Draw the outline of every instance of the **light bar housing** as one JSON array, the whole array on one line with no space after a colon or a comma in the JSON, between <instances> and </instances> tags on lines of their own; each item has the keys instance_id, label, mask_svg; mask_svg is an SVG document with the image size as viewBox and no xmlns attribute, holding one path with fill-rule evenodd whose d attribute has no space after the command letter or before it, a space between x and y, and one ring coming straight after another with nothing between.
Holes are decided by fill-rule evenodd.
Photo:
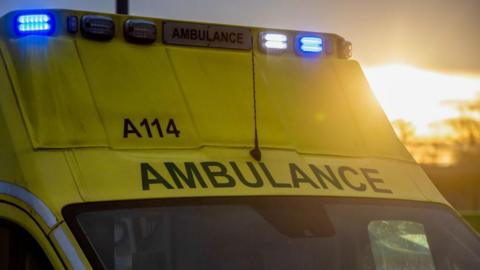
<instances>
[{"instance_id":1,"label":"light bar housing","mask_svg":"<svg viewBox=\"0 0 480 270\"><path fill-rule=\"evenodd\" d=\"M352 44L339 35L327 33L294 30L231 26L202 23L183 22L133 16L124 16L69 10L26 10L11 12L5 16L6 26L5 32L13 38L21 38L26 35L59 36L66 35L70 38L79 38L78 33L84 38L101 41L107 41L113 39L124 39L130 43L141 44L154 44L158 42L166 45L200 47L242 50L256 50L266 54L277 55L281 57L286 55L297 56L307 59L320 59L333 57L340 59L348 59L352 57Z\"/></svg>"},{"instance_id":2,"label":"light bar housing","mask_svg":"<svg viewBox=\"0 0 480 270\"><path fill-rule=\"evenodd\" d=\"M92 15L85 15L81 17L81 29L82 35L86 38L105 41L109 40L113 38L115 33L115 24L112 18L106 16Z\"/></svg>"},{"instance_id":3,"label":"light bar housing","mask_svg":"<svg viewBox=\"0 0 480 270\"><path fill-rule=\"evenodd\" d=\"M261 32L259 35L259 43L261 49L265 52L282 52L287 50L288 48L288 35L283 33L273 32Z\"/></svg>"},{"instance_id":4,"label":"light bar housing","mask_svg":"<svg viewBox=\"0 0 480 270\"><path fill-rule=\"evenodd\" d=\"M52 15L48 13L31 13L27 14L23 14L19 15L15 18L15 30L17 34L22 35L29 35L33 34L44 35L49 35L53 33L55 24L54 19Z\"/></svg>"},{"instance_id":5,"label":"light bar housing","mask_svg":"<svg viewBox=\"0 0 480 270\"><path fill-rule=\"evenodd\" d=\"M155 42L157 38L157 30L156 26L154 22L138 19L129 19L124 22L124 35L126 40L133 43L145 44L149 44Z\"/></svg>"},{"instance_id":6,"label":"light bar housing","mask_svg":"<svg viewBox=\"0 0 480 270\"><path fill-rule=\"evenodd\" d=\"M78 32L78 17L73 15L72 16L68 16L66 21L67 31L68 32L72 34L74 34Z\"/></svg>"}]
</instances>

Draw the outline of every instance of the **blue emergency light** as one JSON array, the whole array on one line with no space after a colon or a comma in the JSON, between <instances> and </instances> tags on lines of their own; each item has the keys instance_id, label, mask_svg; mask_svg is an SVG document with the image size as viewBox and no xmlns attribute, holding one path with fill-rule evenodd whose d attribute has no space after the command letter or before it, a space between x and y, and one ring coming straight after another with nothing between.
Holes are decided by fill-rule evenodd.
<instances>
[{"instance_id":1,"label":"blue emergency light","mask_svg":"<svg viewBox=\"0 0 480 270\"><path fill-rule=\"evenodd\" d=\"M315 55L319 54L323 52L323 41L321 37L320 36L310 35L301 35L297 37L297 52L302 55Z\"/></svg>"},{"instance_id":2,"label":"blue emergency light","mask_svg":"<svg viewBox=\"0 0 480 270\"><path fill-rule=\"evenodd\" d=\"M19 15L16 19L16 30L20 35L37 34L52 34L54 27L54 22L53 17L49 14L44 14L38 13L40 14L29 14Z\"/></svg>"}]
</instances>

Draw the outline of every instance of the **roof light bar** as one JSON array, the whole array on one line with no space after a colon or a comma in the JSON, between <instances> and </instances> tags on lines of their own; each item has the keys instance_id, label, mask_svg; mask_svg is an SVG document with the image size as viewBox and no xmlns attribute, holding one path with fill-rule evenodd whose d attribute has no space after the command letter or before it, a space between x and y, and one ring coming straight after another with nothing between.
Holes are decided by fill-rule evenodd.
<instances>
[{"instance_id":1,"label":"roof light bar","mask_svg":"<svg viewBox=\"0 0 480 270\"><path fill-rule=\"evenodd\" d=\"M45 14L40 13L38 14L27 14L21 15L16 18L15 26L16 30L20 35L37 34L51 34L53 30L54 22L52 16L48 14L44 13Z\"/></svg>"},{"instance_id":2,"label":"roof light bar","mask_svg":"<svg viewBox=\"0 0 480 270\"><path fill-rule=\"evenodd\" d=\"M81 17L81 31L83 36L87 38L99 40L104 40L104 41L112 39L114 37L115 29L115 25L112 18L104 16L90 15L86 15Z\"/></svg>"},{"instance_id":3,"label":"roof light bar","mask_svg":"<svg viewBox=\"0 0 480 270\"><path fill-rule=\"evenodd\" d=\"M302 36L298 37L297 50L300 54L310 54L317 55L323 52L323 41L321 37L317 36L305 35L306 36Z\"/></svg>"},{"instance_id":4,"label":"roof light bar","mask_svg":"<svg viewBox=\"0 0 480 270\"><path fill-rule=\"evenodd\" d=\"M78 32L78 17L72 15L67 17L67 31L70 33L74 34Z\"/></svg>"},{"instance_id":5,"label":"roof light bar","mask_svg":"<svg viewBox=\"0 0 480 270\"><path fill-rule=\"evenodd\" d=\"M124 33L126 40L134 43L147 44L155 42L157 35L157 31L156 26L154 22L144 20L136 19L130 19L125 21L124 26Z\"/></svg>"},{"instance_id":6,"label":"roof light bar","mask_svg":"<svg viewBox=\"0 0 480 270\"><path fill-rule=\"evenodd\" d=\"M265 51L283 51L287 49L288 47L288 39L287 35L279 33L263 32L261 33L260 34L260 44L261 48Z\"/></svg>"}]
</instances>

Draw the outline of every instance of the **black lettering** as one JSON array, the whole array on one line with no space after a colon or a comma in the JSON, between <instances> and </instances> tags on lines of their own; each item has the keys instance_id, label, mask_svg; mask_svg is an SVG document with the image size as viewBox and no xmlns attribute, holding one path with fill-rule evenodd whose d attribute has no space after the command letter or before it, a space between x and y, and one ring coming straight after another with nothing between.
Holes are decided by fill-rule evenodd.
<instances>
[{"instance_id":1,"label":"black lettering","mask_svg":"<svg viewBox=\"0 0 480 270\"><path fill-rule=\"evenodd\" d=\"M179 189L183 189L182 181L190 188L196 188L195 178L202 188L208 188L198 169L193 162L184 162L186 172L186 176L173 162L165 162L165 166L176 185Z\"/></svg>"},{"instance_id":2,"label":"black lettering","mask_svg":"<svg viewBox=\"0 0 480 270\"><path fill-rule=\"evenodd\" d=\"M150 127L149 123L147 119L143 119L143 120L140 124L141 127L142 125L145 129L147 133L147 135L150 139L151 138L153 137Z\"/></svg>"},{"instance_id":3,"label":"black lettering","mask_svg":"<svg viewBox=\"0 0 480 270\"><path fill-rule=\"evenodd\" d=\"M328 189L328 187L325 182L324 180L327 180L330 184L334 185L337 189L343 190L344 189L339 180L338 180L330 166L327 165L323 166L327 169L328 175L326 174L314 165L310 164L309 166L316 177L318 181L322 188L327 189Z\"/></svg>"},{"instance_id":4,"label":"black lettering","mask_svg":"<svg viewBox=\"0 0 480 270\"><path fill-rule=\"evenodd\" d=\"M179 30L178 32L178 28L174 28L172 35L172 38L181 38L180 35Z\"/></svg>"},{"instance_id":5,"label":"black lettering","mask_svg":"<svg viewBox=\"0 0 480 270\"><path fill-rule=\"evenodd\" d=\"M159 137L163 138L164 137L161 127L160 123L158 118L155 118L153 122L150 124L155 127L156 127Z\"/></svg>"},{"instance_id":6,"label":"black lettering","mask_svg":"<svg viewBox=\"0 0 480 270\"><path fill-rule=\"evenodd\" d=\"M220 35L220 41L223 42L228 42L228 33L226 32L221 32Z\"/></svg>"},{"instance_id":7,"label":"black lettering","mask_svg":"<svg viewBox=\"0 0 480 270\"><path fill-rule=\"evenodd\" d=\"M262 170L271 184L273 188L290 188L292 187L290 183L279 183L275 181L268 169L264 163L260 162L259 164Z\"/></svg>"},{"instance_id":8,"label":"black lettering","mask_svg":"<svg viewBox=\"0 0 480 270\"><path fill-rule=\"evenodd\" d=\"M384 184L384 183L383 179L379 178L374 178L369 175L372 174L377 174L379 173L378 170L374 169L364 168L360 168L361 171L367 181L370 185L373 190L374 191L380 193L388 193L392 194L393 193L391 190L387 189L382 189L377 187L376 184Z\"/></svg>"},{"instance_id":9,"label":"black lettering","mask_svg":"<svg viewBox=\"0 0 480 270\"><path fill-rule=\"evenodd\" d=\"M362 183L358 186L353 185L347 178L345 174L346 171L348 171L353 174L356 175L359 173L352 168L345 166L343 166L338 168L338 172L340 176L340 177L346 185L353 189L357 191L365 191L367 188L366 184Z\"/></svg>"},{"instance_id":10,"label":"black lettering","mask_svg":"<svg viewBox=\"0 0 480 270\"><path fill-rule=\"evenodd\" d=\"M255 181L248 181L241 172L238 166L235 162L230 162L230 164L233 169L238 177L239 180L246 186L254 188L263 187L264 183L260 175L254 166L255 165L251 162L247 162L247 165L255 178Z\"/></svg>"},{"instance_id":11,"label":"black lettering","mask_svg":"<svg viewBox=\"0 0 480 270\"><path fill-rule=\"evenodd\" d=\"M236 41L238 44L242 44L243 42L243 33L237 33L237 36Z\"/></svg>"},{"instance_id":12,"label":"black lettering","mask_svg":"<svg viewBox=\"0 0 480 270\"><path fill-rule=\"evenodd\" d=\"M196 40L197 38L197 30L195 29L191 29L190 34L190 39L192 40Z\"/></svg>"},{"instance_id":13,"label":"black lettering","mask_svg":"<svg viewBox=\"0 0 480 270\"><path fill-rule=\"evenodd\" d=\"M289 164L289 165L292 182L294 187L298 188L300 185L300 183L307 183L314 187L315 188L319 188L312 180L312 179L307 176L306 173L301 170L296 164L292 163ZM298 174L302 175L301 176L300 178Z\"/></svg>"},{"instance_id":14,"label":"black lettering","mask_svg":"<svg viewBox=\"0 0 480 270\"><path fill-rule=\"evenodd\" d=\"M228 34L230 35L229 36L228 41L232 43L236 43L236 33L232 32Z\"/></svg>"},{"instance_id":15,"label":"black lettering","mask_svg":"<svg viewBox=\"0 0 480 270\"><path fill-rule=\"evenodd\" d=\"M202 41L204 41L206 39L207 35L208 35L207 30L199 30L199 35L198 39Z\"/></svg>"},{"instance_id":16,"label":"black lettering","mask_svg":"<svg viewBox=\"0 0 480 270\"><path fill-rule=\"evenodd\" d=\"M170 119L167 125L166 132L168 134L174 134L178 139L180 132L177 128L173 119Z\"/></svg>"},{"instance_id":17,"label":"black lettering","mask_svg":"<svg viewBox=\"0 0 480 270\"><path fill-rule=\"evenodd\" d=\"M208 31L207 32L207 41L210 42L214 41L213 37L212 36L212 32Z\"/></svg>"},{"instance_id":18,"label":"black lettering","mask_svg":"<svg viewBox=\"0 0 480 270\"><path fill-rule=\"evenodd\" d=\"M173 189L173 186L168 183L160 174L160 173L155 170L150 164L146 163L141 163L141 168L142 186L143 190L149 190L150 188L150 184L160 184L164 185L167 189ZM151 175L154 177L153 179L148 176Z\"/></svg>"},{"instance_id":19,"label":"black lettering","mask_svg":"<svg viewBox=\"0 0 480 270\"><path fill-rule=\"evenodd\" d=\"M182 39L189 39L190 34L188 33L190 33L190 29L187 29L181 28L179 37Z\"/></svg>"},{"instance_id":20,"label":"black lettering","mask_svg":"<svg viewBox=\"0 0 480 270\"><path fill-rule=\"evenodd\" d=\"M227 174L227 170L225 166L222 164L218 162L201 162L201 164L204 170L209 178L211 182L214 187L223 188L234 187L235 185L235 181L233 177ZM227 182L219 182L217 181L217 177L221 177L227 180ZM213 171L212 167L217 169Z\"/></svg>"},{"instance_id":21,"label":"black lettering","mask_svg":"<svg viewBox=\"0 0 480 270\"><path fill-rule=\"evenodd\" d=\"M124 128L123 137L126 138L132 133L136 135L139 138L143 137L142 136L140 132L137 129L133 123L130 119L126 118L125 120L124 118Z\"/></svg>"},{"instance_id":22,"label":"black lettering","mask_svg":"<svg viewBox=\"0 0 480 270\"><path fill-rule=\"evenodd\" d=\"M221 37L219 32L215 32L214 35L213 41L221 41Z\"/></svg>"}]
</instances>

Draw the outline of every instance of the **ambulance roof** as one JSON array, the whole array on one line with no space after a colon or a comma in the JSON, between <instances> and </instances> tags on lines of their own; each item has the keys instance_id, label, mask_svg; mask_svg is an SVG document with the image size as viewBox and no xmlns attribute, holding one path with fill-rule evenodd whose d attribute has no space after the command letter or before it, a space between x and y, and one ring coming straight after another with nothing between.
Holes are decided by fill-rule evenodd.
<instances>
[{"instance_id":1,"label":"ambulance roof","mask_svg":"<svg viewBox=\"0 0 480 270\"><path fill-rule=\"evenodd\" d=\"M36 193L41 193L47 203L60 205L83 201L171 197L226 195L311 195L381 197L440 201L444 200L396 137L389 122L372 93L358 63L344 58L345 39L333 34L176 22L157 19L64 10L11 12L2 18L0 48L4 64L1 77L11 83L2 85L0 103L2 111L0 143L7 149L0 157L10 167L0 172L0 177L9 178ZM155 41L139 42L125 35L134 28L127 28L126 19L139 19L139 36L151 38L152 25L156 30ZM298 50L303 36L321 38L321 52L313 55ZM285 50L276 51L263 47L266 33L286 35ZM85 29L104 22L88 15L101 15L112 21L114 31L109 39L94 31L108 31L108 25L100 25L101 30ZM255 120L262 157L261 162L254 161L248 152L253 148ZM32 15L47 14L49 19L38 17L40 26L22 25L28 18L19 19L22 14ZM45 27L45 34L28 34L21 32L29 27ZM59 191L53 196L51 187Z\"/></svg>"}]
</instances>

